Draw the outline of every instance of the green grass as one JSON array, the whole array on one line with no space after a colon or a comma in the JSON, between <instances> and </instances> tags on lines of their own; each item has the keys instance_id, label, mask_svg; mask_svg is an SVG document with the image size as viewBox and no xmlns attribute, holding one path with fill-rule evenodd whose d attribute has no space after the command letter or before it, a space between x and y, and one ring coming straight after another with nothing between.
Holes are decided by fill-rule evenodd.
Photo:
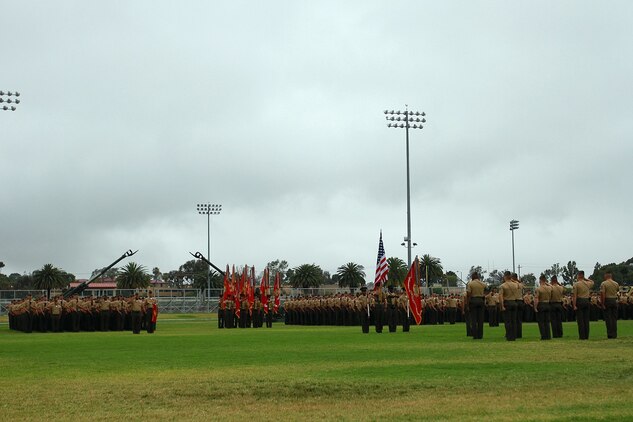
<instances>
[{"instance_id":1,"label":"green grass","mask_svg":"<svg viewBox=\"0 0 633 422\"><path fill-rule=\"evenodd\" d=\"M619 340L607 340L603 323L592 323L590 341L578 342L575 323L565 324L565 338L540 342L536 324L524 324L524 338L513 343L503 341L503 327L486 328L482 342L466 338L464 325L412 327L412 333L361 334L359 327L287 327L277 323L273 329L217 330L217 323L206 315L163 315L159 318L158 331L153 335L122 332L97 333L26 334L9 332L6 325L0 325L0 420L41 420L44 414L50 420L245 420L482 420L633 420L633 407L629 406L633 395L633 321L619 322Z\"/></svg>"}]
</instances>

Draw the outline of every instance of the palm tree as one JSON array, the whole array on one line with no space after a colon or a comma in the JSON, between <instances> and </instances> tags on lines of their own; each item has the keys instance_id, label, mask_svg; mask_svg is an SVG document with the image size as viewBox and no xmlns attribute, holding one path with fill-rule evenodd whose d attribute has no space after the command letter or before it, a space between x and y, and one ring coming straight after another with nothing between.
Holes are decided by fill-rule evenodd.
<instances>
[{"instance_id":1,"label":"palm tree","mask_svg":"<svg viewBox=\"0 0 633 422\"><path fill-rule=\"evenodd\" d=\"M352 262L351 262L339 267L337 270L336 276L338 283L340 287L348 286L352 292L354 288L358 287L365 284L365 274L363 266Z\"/></svg>"},{"instance_id":2,"label":"palm tree","mask_svg":"<svg viewBox=\"0 0 633 422\"><path fill-rule=\"evenodd\" d=\"M123 269L119 271L119 275L116 277L117 283L117 288L122 289L131 289L148 288L151 276L147 273L146 268L134 262L129 262Z\"/></svg>"},{"instance_id":3,"label":"palm tree","mask_svg":"<svg viewBox=\"0 0 633 422\"><path fill-rule=\"evenodd\" d=\"M47 296L50 300L50 293L51 289L64 287L67 278L64 276L64 272L57 268L51 264L45 264L41 269L33 272L33 278L34 286L38 289L47 290Z\"/></svg>"},{"instance_id":4,"label":"palm tree","mask_svg":"<svg viewBox=\"0 0 633 422\"><path fill-rule=\"evenodd\" d=\"M387 261L389 268L388 278L387 285L402 286L404 280L408 272L407 264L401 259L396 257L389 257Z\"/></svg>"},{"instance_id":5,"label":"palm tree","mask_svg":"<svg viewBox=\"0 0 633 422\"><path fill-rule=\"evenodd\" d=\"M290 283L292 287L299 288L304 288L317 287L321 285L324 279L322 269L318 266L314 264L304 264L293 269L290 275Z\"/></svg>"},{"instance_id":6,"label":"palm tree","mask_svg":"<svg viewBox=\"0 0 633 422\"><path fill-rule=\"evenodd\" d=\"M420 271L421 275L425 280L427 289L430 286L429 281L443 277L443 268L440 259L433 257L428 254L424 254L420 260Z\"/></svg>"}]
</instances>

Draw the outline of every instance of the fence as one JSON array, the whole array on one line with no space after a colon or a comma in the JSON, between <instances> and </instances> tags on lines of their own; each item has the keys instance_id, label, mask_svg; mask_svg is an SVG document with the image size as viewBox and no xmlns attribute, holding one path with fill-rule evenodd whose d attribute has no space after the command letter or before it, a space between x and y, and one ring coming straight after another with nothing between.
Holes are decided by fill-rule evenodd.
<instances>
[{"instance_id":1,"label":"fence","mask_svg":"<svg viewBox=\"0 0 633 422\"><path fill-rule=\"evenodd\" d=\"M151 288L153 296L157 298L159 308L161 313L190 313L217 312L220 298L222 294L222 289L213 289L201 291L194 289ZM299 288L283 287L281 293L282 303L288 297L332 295L342 293L357 293L360 289L339 288L335 287L315 288ZM29 294L36 298L47 294L46 290L0 290L0 315L7 315L7 306L13 300L25 298ZM103 289L86 289L79 295L83 297L95 296L122 296L127 297L137 293L147 295L147 290ZM460 293L464 288L436 288L431 289L433 293ZM58 289L51 291L51 297L62 293ZM428 294L428 288L422 288L422 294Z\"/></svg>"}]
</instances>

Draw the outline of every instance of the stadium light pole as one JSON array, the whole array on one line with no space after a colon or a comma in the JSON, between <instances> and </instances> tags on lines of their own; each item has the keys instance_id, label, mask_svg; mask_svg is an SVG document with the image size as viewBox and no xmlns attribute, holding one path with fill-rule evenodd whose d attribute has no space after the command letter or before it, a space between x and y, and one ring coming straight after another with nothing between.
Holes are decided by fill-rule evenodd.
<instances>
[{"instance_id":1,"label":"stadium light pole","mask_svg":"<svg viewBox=\"0 0 633 422\"><path fill-rule=\"evenodd\" d=\"M404 111L385 110L384 113L388 122L387 127L392 128L405 128L406 145L407 199L407 237L403 240L407 243L408 257L408 267L411 267L412 244L411 235L411 217L410 194L410 171L409 148L409 129L422 129L423 125L426 121L425 116L425 112L409 111L407 104Z\"/></svg>"},{"instance_id":2,"label":"stadium light pole","mask_svg":"<svg viewBox=\"0 0 633 422\"><path fill-rule=\"evenodd\" d=\"M512 234L512 253L513 269L513 273L515 273L515 258L514 237L514 230L518 229L519 227L519 221L517 220L511 220L510 223L510 230Z\"/></svg>"},{"instance_id":3,"label":"stadium light pole","mask_svg":"<svg viewBox=\"0 0 633 422\"><path fill-rule=\"evenodd\" d=\"M0 108L4 111L15 111L17 107L16 106L21 103L19 98L20 94L19 92L15 92L7 91L9 92L0 91Z\"/></svg>"},{"instance_id":4,"label":"stadium light pole","mask_svg":"<svg viewBox=\"0 0 633 422\"><path fill-rule=\"evenodd\" d=\"M197 207L198 213L202 215L207 215L208 225L208 240L207 259L210 260L210 216L220 214L222 208L222 204L210 204L198 204ZM207 312L210 312L210 286L211 272L211 268L209 265L208 269L207 280L207 292L206 296L207 306Z\"/></svg>"}]
</instances>

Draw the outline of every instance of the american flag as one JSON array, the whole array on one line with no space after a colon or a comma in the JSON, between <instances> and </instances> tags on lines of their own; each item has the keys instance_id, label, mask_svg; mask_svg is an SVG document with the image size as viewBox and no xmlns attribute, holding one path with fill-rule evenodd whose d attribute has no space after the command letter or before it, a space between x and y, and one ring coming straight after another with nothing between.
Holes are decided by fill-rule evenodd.
<instances>
[{"instance_id":1,"label":"american flag","mask_svg":"<svg viewBox=\"0 0 633 422\"><path fill-rule=\"evenodd\" d=\"M380 236L378 252L376 268L375 280L374 285L374 290L376 290L379 284L383 284L387 281L388 277L388 273L389 269L385 253L382 237L382 230Z\"/></svg>"}]
</instances>

